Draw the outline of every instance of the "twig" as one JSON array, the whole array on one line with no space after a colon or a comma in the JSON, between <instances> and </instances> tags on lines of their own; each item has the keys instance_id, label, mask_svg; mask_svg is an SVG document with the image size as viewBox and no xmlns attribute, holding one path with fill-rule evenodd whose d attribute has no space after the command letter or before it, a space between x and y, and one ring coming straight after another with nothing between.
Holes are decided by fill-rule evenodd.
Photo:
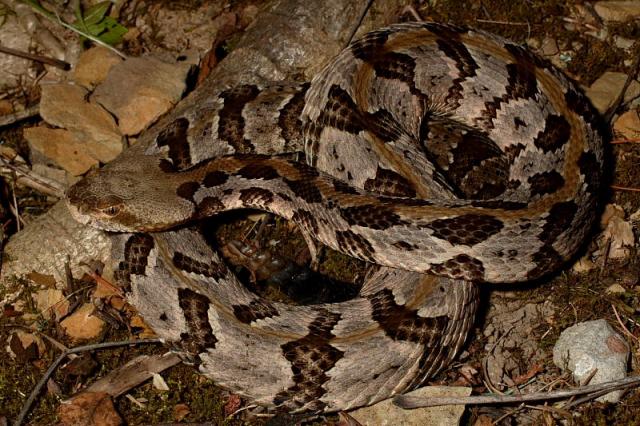
<instances>
[{"instance_id":1,"label":"twig","mask_svg":"<svg viewBox=\"0 0 640 426\"><path fill-rule=\"evenodd\" d=\"M2 46L0 46L0 53L3 53L39 62L53 66L67 71L70 69L70 65L68 62L45 56L33 54Z\"/></svg>"},{"instance_id":2,"label":"twig","mask_svg":"<svg viewBox=\"0 0 640 426\"><path fill-rule=\"evenodd\" d=\"M21 111L18 111L10 114L4 115L0 118L0 127L6 126L17 122L34 116L39 113L39 104L27 108Z\"/></svg>"},{"instance_id":3,"label":"twig","mask_svg":"<svg viewBox=\"0 0 640 426\"><path fill-rule=\"evenodd\" d=\"M635 376L613 381L571 389L548 392L536 392L527 394L513 395L496 395L480 396L458 397L431 397L429 398L401 395L394 397L393 401L395 405L405 409L412 409L424 407L429 407L445 405L478 405L501 404L509 404L526 402L551 400L568 398L572 396L590 394L603 392L605 394L612 391L640 385L640 376Z\"/></svg>"},{"instance_id":4,"label":"twig","mask_svg":"<svg viewBox=\"0 0 640 426\"><path fill-rule=\"evenodd\" d=\"M627 90L633 81L636 80L640 72L640 55L637 53L640 49L640 43L636 42L635 41L633 50L636 54L636 57L622 89L618 95L615 100L611 105L605 112L603 116L606 121L606 123L610 124L615 114L624 101L624 98Z\"/></svg>"},{"instance_id":5,"label":"twig","mask_svg":"<svg viewBox=\"0 0 640 426\"><path fill-rule=\"evenodd\" d=\"M616 190L628 191L633 192L640 192L640 188L633 187L629 187L614 185L610 185L610 188Z\"/></svg>"},{"instance_id":6,"label":"twig","mask_svg":"<svg viewBox=\"0 0 640 426\"><path fill-rule=\"evenodd\" d=\"M634 340L638 342L639 338L632 334L624 324L622 321L620 316L614 304L612 303L611 302L611 306L618 321L625 334Z\"/></svg>"},{"instance_id":7,"label":"twig","mask_svg":"<svg viewBox=\"0 0 640 426\"><path fill-rule=\"evenodd\" d=\"M347 39L347 41L344 46L345 47L349 45L352 41L357 31L360 27L361 26L363 21L374 1L375 0L368 0L364 8L359 17L357 22L352 31Z\"/></svg>"},{"instance_id":8,"label":"twig","mask_svg":"<svg viewBox=\"0 0 640 426\"><path fill-rule=\"evenodd\" d=\"M48 195L60 198L64 197L64 187L57 182L39 175L30 170L25 166L16 166L0 156L0 165L5 167L14 172L16 179L16 183L19 183ZM4 172L0 167L0 175Z\"/></svg>"},{"instance_id":9,"label":"twig","mask_svg":"<svg viewBox=\"0 0 640 426\"><path fill-rule=\"evenodd\" d=\"M30 410L36 398L47 381L57 368L67 356L74 354L93 350L97 350L117 347L122 346L142 344L158 343L162 342L158 339L145 339L141 340L132 340L116 342L111 342L81 346L73 348L63 352L49 367L40 380L36 385L23 405L15 424L17 426L21 426Z\"/></svg>"},{"instance_id":10,"label":"twig","mask_svg":"<svg viewBox=\"0 0 640 426\"><path fill-rule=\"evenodd\" d=\"M616 139L610 142L612 144L622 144L631 143L635 144L636 143L640 143L640 138L627 138L623 139Z\"/></svg>"},{"instance_id":11,"label":"twig","mask_svg":"<svg viewBox=\"0 0 640 426\"><path fill-rule=\"evenodd\" d=\"M524 26L528 26L531 25L527 22L521 22L503 21L497 20L479 19L479 18L475 21L482 23L494 24L503 25Z\"/></svg>"}]
</instances>

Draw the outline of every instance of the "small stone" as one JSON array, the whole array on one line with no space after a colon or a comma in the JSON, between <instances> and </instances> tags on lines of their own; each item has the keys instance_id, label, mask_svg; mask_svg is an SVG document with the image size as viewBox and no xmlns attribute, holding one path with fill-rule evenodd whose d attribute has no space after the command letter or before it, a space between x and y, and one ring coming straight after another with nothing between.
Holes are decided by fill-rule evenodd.
<instances>
[{"instance_id":1,"label":"small stone","mask_svg":"<svg viewBox=\"0 0 640 426\"><path fill-rule=\"evenodd\" d=\"M614 42L617 47L624 50L628 50L632 48L634 44L634 40L626 38L619 36L615 36L614 38Z\"/></svg>"},{"instance_id":2,"label":"small stone","mask_svg":"<svg viewBox=\"0 0 640 426\"><path fill-rule=\"evenodd\" d=\"M185 80L192 65L183 62L172 64L150 57L131 58L112 67L105 81L97 87L92 96L92 100L96 101L117 117L120 129L124 135L132 135L137 134L147 127L170 109L179 101L186 88Z\"/></svg>"},{"instance_id":3,"label":"small stone","mask_svg":"<svg viewBox=\"0 0 640 426\"><path fill-rule=\"evenodd\" d=\"M626 289L621 285L617 283L615 283L608 287L605 291L605 293L610 294L622 294L626 292Z\"/></svg>"},{"instance_id":4,"label":"small stone","mask_svg":"<svg viewBox=\"0 0 640 426\"><path fill-rule=\"evenodd\" d=\"M603 1L597 2L594 6L596 13L603 19L607 21L626 21L640 16L640 3L636 0L628 0L626 1Z\"/></svg>"},{"instance_id":5,"label":"small stone","mask_svg":"<svg viewBox=\"0 0 640 426\"><path fill-rule=\"evenodd\" d=\"M623 138L634 139L640 137L640 110L635 109L624 112L614 123L613 126L615 134L619 137Z\"/></svg>"},{"instance_id":6,"label":"small stone","mask_svg":"<svg viewBox=\"0 0 640 426\"><path fill-rule=\"evenodd\" d=\"M550 37L545 37L542 42L540 49L540 54L543 56L548 56L548 57L556 55L560 52L557 41Z\"/></svg>"},{"instance_id":7,"label":"small stone","mask_svg":"<svg viewBox=\"0 0 640 426\"><path fill-rule=\"evenodd\" d=\"M576 273L582 273L587 272L593 269L595 266L594 262L586 256L585 256L581 258L572 266L572 271Z\"/></svg>"},{"instance_id":8,"label":"small stone","mask_svg":"<svg viewBox=\"0 0 640 426\"><path fill-rule=\"evenodd\" d=\"M40 115L50 124L67 129L73 133L77 139L90 146L90 153L98 160L105 163L115 158L122 150L122 137L113 117L106 111L98 105L86 101L88 93L84 88L73 84L59 83L42 85L42 96L40 104Z\"/></svg>"},{"instance_id":9,"label":"small stone","mask_svg":"<svg viewBox=\"0 0 640 426\"><path fill-rule=\"evenodd\" d=\"M60 323L65 332L72 340L77 341L92 339L100 335L105 325L104 321L98 317L93 315L95 307L91 303L86 303L79 308Z\"/></svg>"},{"instance_id":10,"label":"small stone","mask_svg":"<svg viewBox=\"0 0 640 426\"><path fill-rule=\"evenodd\" d=\"M364 426L384 426L388 425L411 426L434 425L458 425L465 408L465 405L453 405L405 410L393 404L391 399L387 399L372 406L361 408L349 413L354 419ZM407 393L406 395L426 398L430 397L443 396L457 397L470 395L472 389L468 387L429 386Z\"/></svg>"},{"instance_id":11,"label":"small stone","mask_svg":"<svg viewBox=\"0 0 640 426\"><path fill-rule=\"evenodd\" d=\"M122 58L112 51L101 46L97 46L83 52L80 56L74 70L74 80L79 84L91 90L106 79L109 71L113 65L122 62Z\"/></svg>"},{"instance_id":12,"label":"small stone","mask_svg":"<svg viewBox=\"0 0 640 426\"><path fill-rule=\"evenodd\" d=\"M586 94L596 108L600 113L604 113L616 100L624 85L627 79L627 74L618 72L605 72L602 76L595 81L590 87L586 89ZM637 81L632 81L625 94L624 101L628 102L640 95L640 83Z\"/></svg>"},{"instance_id":13,"label":"small stone","mask_svg":"<svg viewBox=\"0 0 640 426\"><path fill-rule=\"evenodd\" d=\"M624 378L627 372L627 360L629 356L629 346L604 319L600 319L577 324L564 330L561 334L553 349L553 360L555 365L562 369L568 368L573 374L574 380L582 385L588 378L592 376L588 384L597 384ZM602 402L616 402L620 399L623 391L614 391L597 399Z\"/></svg>"},{"instance_id":14,"label":"small stone","mask_svg":"<svg viewBox=\"0 0 640 426\"><path fill-rule=\"evenodd\" d=\"M24 129L23 134L29 145L33 156L39 154L59 166L73 175L82 175L92 167L98 165L99 161L92 157L89 153L85 145L73 133L63 129L53 129L45 127L34 127ZM34 156L33 161L37 161Z\"/></svg>"}]
</instances>

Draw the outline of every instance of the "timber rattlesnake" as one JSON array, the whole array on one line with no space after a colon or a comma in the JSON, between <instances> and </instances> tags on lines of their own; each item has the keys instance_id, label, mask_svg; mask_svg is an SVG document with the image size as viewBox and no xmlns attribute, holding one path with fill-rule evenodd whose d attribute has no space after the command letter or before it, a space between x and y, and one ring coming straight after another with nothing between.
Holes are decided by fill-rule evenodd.
<instances>
[{"instance_id":1,"label":"timber rattlesnake","mask_svg":"<svg viewBox=\"0 0 640 426\"><path fill-rule=\"evenodd\" d=\"M357 299L342 303L299 307L266 301L244 289L197 233L188 229L150 234L121 234L114 236L119 280L131 293L131 300L160 337L181 343L184 350L199 356L201 370L219 384L269 407L292 411L334 411L369 404L419 385L454 357L474 319L477 291L472 283L527 281L553 271L576 252L593 223L602 176L602 137L595 125L597 117L587 100L562 73L516 44L483 32L434 23L401 24L369 33L346 49L309 83L276 83L262 87L249 84L183 101L170 121L165 120L145 134L142 141L95 174L73 186L68 193L69 208L78 220L113 232L158 232L227 210L250 207L272 212L295 222L306 236L355 257L389 267L371 275ZM306 164L275 154L304 151Z\"/></svg>"}]
</instances>

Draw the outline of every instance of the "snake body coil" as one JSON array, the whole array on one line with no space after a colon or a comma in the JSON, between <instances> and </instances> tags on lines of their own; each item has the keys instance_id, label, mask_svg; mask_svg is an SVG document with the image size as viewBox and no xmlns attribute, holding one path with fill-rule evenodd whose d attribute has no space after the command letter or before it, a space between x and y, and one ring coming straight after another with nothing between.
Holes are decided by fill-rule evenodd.
<instances>
[{"instance_id":1,"label":"snake body coil","mask_svg":"<svg viewBox=\"0 0 640 426\"><path fill-rule=\"evenodd\" d=\"M369 404L419 385L455 356L473 320L477 303L474 283L528 281L555 270L575 253L593 224L602 176L602 137L595 125L597 117L587 100L563 74L522 47L487 33L447 25L423 23L397 25L369 33L339 54L309 83L276 83L264 86L246 85L186 99L175 114L146 133L140 143L100 171L75 185L68 193L69 208L78 220L108 230L124 232L158 232L233 208L257 208L294 220L306 236L355 257L388 267L370 276L357 299L337 304L296 307L265 301L244 289L196 232L185 230L146 234L123 234L115 237L120 281L131 290L131 299L158 334L169 341L181 341L184 349L199 356L202 371L218 383L265 406L291 411L333 411ZM275 154L302 151L307 158L304 164Z\"/></svg>"}]
</instances>

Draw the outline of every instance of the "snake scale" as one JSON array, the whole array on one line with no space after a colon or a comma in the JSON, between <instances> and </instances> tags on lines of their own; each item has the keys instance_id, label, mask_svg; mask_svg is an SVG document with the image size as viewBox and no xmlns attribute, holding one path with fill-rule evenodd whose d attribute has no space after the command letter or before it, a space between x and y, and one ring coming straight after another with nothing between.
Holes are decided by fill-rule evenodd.
<instances>
[{"instance_id":1,"label":"snake scale","mask_svg":"<svg viewBox=\"0 0 640 426\"><path fill-rule=\"evenodd\" d=\"M575 254L594 222L602 178L603 142L597 115L582 93L562 73L521 46L482 31L435 23L406 23L370 32L341 52L311 82L244 85L185 99L172 115L145 133L139 142L110 164L71 187L66 198L76 220L117 233L113 236L117 279L130 293L130 299L159 336L196 356L201 371L220 385L270 409L292 412L327 412L367 405L419 386L456 356L474 319L477 303L476 282L526 282L554 271ZM384 266L368 277L359 296L346 302L295 307L265 300L246 290L196 231L183 226L226 210L257 208L296 222L305 237L357 258ZM304 162L282 154L303 152Z\"/></svg>"}]
</instances>

